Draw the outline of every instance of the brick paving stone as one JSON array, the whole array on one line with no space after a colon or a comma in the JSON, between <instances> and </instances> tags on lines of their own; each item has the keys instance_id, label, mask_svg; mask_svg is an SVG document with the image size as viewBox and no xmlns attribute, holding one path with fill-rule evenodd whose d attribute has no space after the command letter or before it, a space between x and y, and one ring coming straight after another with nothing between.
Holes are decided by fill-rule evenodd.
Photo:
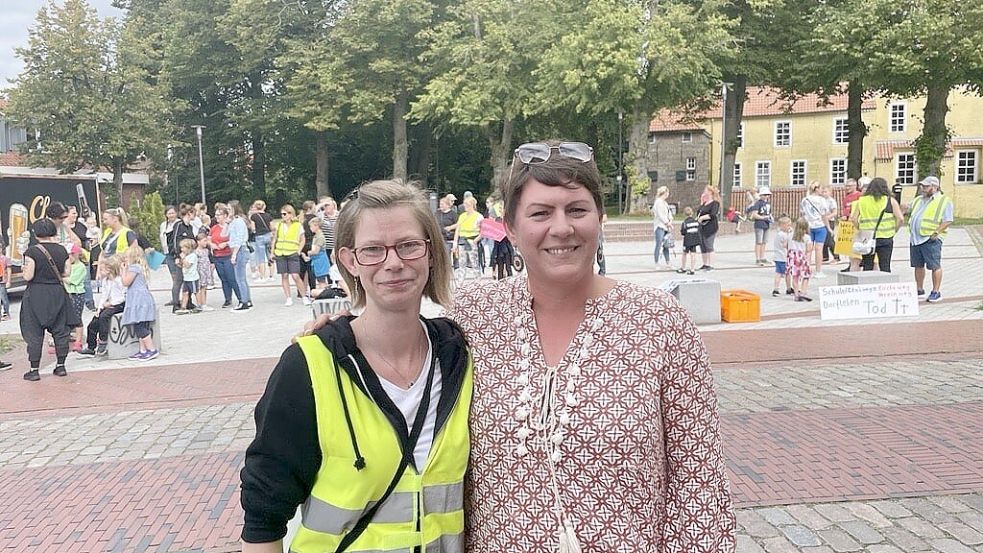
<instances>
[{"instance_id":1,"label":"brick paving stone","mask_svg":"<svg viewBox=\"0 0 983 553\"><path fill-rule=\"evenodd\" d=\"M742 535L737 536L736 553L764 553L764 550L752 538Z\"/></svg>"},{"instance_id":2,"label":"brick paving stone","mask_svg":"<svg viewBox=\"0 0 983 553\"><path fill-rule=\"evenodd\" d=\"M891 522L880 513L873 507L864 503L850 503L846 505L847 510L859 518L867 522L876 528L882 528L891 526Z\"/></svg>"},{"instance_id":3,"label":"brick paving stone","mask_svg":"<svg viewBox=\"0 0 983 553\"><path fill-rule=\"evenodd\" d=\"M887 538L891 542L907 552L914 552L927 551L931 549L927 542L918 536L906 529L900 526L894 526L880 530Z\"/></svg>"},{"instance_id":4,"label":"brick paving stone","mask_svg":"<svg viewBox=\"0 0 983 553\"><path fill-rule=\"evenodd\" d=\"M943 538L944 534L935 526L931 522L922 518L912 517L897 520L897 522L900 526L921 538Z\"/></svg>"},{"instance_id":5,"label":"brick paving stone","mask_svg":"<svg viewBox=\"0 0 983 553\"><path fill-rule=\"evenodd\" d=\"M845 552L858 551L862 549L860 544L855 541L849 534L842 530L833 528L835 529L822 530L818 532L825 542L836 552Z\"/></svg>"},{"instance_id":6,"label":"brick paving stone","mask_svg":"<svg viewBox=\"0 0 983 553\"><path fill-rule=\"evenodd\" d=\"M771 537L773 538L768 538L762 541L762 546L767 553L798 553L800 549L783 537Z\"/></svg>"},{"instance_id":7,"label":"brick paving stone","mask_svg":"<svg viewBox=\"0 0 983 553\"><path fill-rule=\"evenodd\" d=\"M966 545L979 545L983 544L983 535L977 530L983 530L983 526L976 529L974 529L961 523L942 523L937 527Z\"/></svg>"},{"instance_id":8,"label":"brick paving stone","mask_svg":"<svg viewBox=\"0 0 983 553\"><path fill-rule=\"evenodd\" d=\"M929 542L936 550L942 553L974 553L974 550L953 539L934 539Z\"/></svg>"},{"instance_id":9,"label":"brick paving stone","mask_svg":"<svg viewBox=\"0 0 983 553\"><path fill-rule=\"evenodd\" d=\"M872 501L869 505L877 510L882 514L888 517L895 518L901 518L913 515L911 512L902 506L899 502L890 500L885 500L883 501Z\"/></svg>"},{"instance_id":10,"label":"brick paving stone","mask_svg":"<svg viewBox=\"0 0 983 553\"><path fill-rule=\"evenodd\" d=\"M784 526L780 529L790 541L798 547L809 546L816 546L820 545L820 541L814 532L804 526L796 525Z\"/></svg>"},{"instance_id":11,"label":"brick paving stone","mask_svg":"<svg viewBox=\"0 0 983 553\"><path fill-rule=\"evenodd\" d=\"M875 544L883 541L884 537L867 523L860 521L848 521L840 524L839 526L862 544Z\"/></svg>"}]
</instances>

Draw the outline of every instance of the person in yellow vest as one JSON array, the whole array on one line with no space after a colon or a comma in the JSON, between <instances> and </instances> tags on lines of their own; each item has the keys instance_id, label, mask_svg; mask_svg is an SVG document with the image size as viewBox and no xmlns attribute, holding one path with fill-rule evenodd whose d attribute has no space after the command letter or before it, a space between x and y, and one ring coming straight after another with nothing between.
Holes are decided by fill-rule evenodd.
<instances>
[{"instance_id":1,"label":"person in yellow vest","mask_svg":"<svg viewBox=\"0 0 983 553\"><path fill-rule=\"evenodd\" d=\"M290 280L292 277L298 292L305 299L305 303L309 303L307 286L300 276L301 270L301 261L300 254L305 242L305 235L302 222L296 219L296 212L293 206L286 203L280 210L281 221L277 224L273 235L271 247L277 270L281 277L281 284L285 299L285 305L289 306L293 304L292 296L290 290Z\"/></svg>"},{"instance_id":2,"label":"person in yellow vest","mask_svg":"<svg viewBox=\"0 0 983 553\"><path fill-rule=\"evenodd\" d=\"M932 273L932 289L925 301L932 303L940 302L942 298L940 289L943 273L941 262L942 254L942 243L948 227L952 224L954 218L952 201L941 192L939 179L933 176L929 176L920 181L920 194L914 198L909 207L910 231L910 264L913 269L919 298L925 297L924 283L926 266Z\"/></svg>"},{"instance_id":3,"label":"person in yellow vest","mask_svg":"<svg viewBox=\"0 0 983 553\"><path fill-rule=\"evenodd\" d=\"M864 271L873 271L874 256L877 257L879 270L883 272L891 272L891 262L894 245L894 236L904 223L901 207L891 194L886 180L880 177L874 177L866 187L863 195L851 205L851 219L860 232L875 238L875 247L873 252L861 258L861 266Z\"/></svg>"},{"instance_id":4,"label":"person in yellow vest","mask_svg":"<svg viewBox=\"0 0 983 553\"><path fill-rule=\"evenodd\" d=\"M103 211L102 221L103 227L100 243L101 245L101 257L107 257L112 255L121 254L130 246L137 244L137 234L123 224L127 220L125 211L121 208L110 208Z\"/></svg>"},{"instance_id":5,"label":"person in yellow vest","mask_svg":"<svg viewBox=\"0 0 983 553\"><path fill-rule=\"evenodd\" d=\"M483 271L483 256L478 246L480 238L480 226L483 216L476 209L477 202L473 196L463 198L465 199L461 202L465 210L459 214L453 242L456 246L454 251L457 255L462 250L466 252L474 251L478 251L477 260L465 258L463 262L468 263L477 262L477 268Z\"/></svg>"},{"instance_id":6,"label":"person in yellow vest","mask_svg":"<svg viewBox=\"0 0 983 553\"><path fill-rule=\"evenodd\" d=\"M342 209L336 224L336 252L342 275L352 291L352 306L365 308L359 317L342 317L298 341L283 353L255 410L257 435L247 450L242 474L243 553L281 553L287 522L301 504L302 522L288 549L295 553L405 551L460 553L464 551L463 483L471 449L468 419L472 395L472 363L461 328L446 318L424 319L419 316L423 296L447 307L451 300L449 259L442 252L442 235L421 189L395 181L378 181L361 186L357 196Z\"/></svg>"}]
</instances>

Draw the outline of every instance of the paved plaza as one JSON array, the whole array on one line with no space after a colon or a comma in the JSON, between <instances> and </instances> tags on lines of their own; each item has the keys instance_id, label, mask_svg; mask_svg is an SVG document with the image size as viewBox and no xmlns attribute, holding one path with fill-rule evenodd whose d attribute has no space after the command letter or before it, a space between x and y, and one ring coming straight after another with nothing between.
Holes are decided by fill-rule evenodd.
<instances>
[{"instance_id":1,"label":"paved plaza","mask_svg":"<svg viewBox=\"0 0 983 553\"><path fill-rule=\"evenodd\" d=\"M887 320L820 321L817 305L770 297L772 269L754 267L749 234L718 237L717 271L699 277L720 280L725 289L742 289L761 294L761 322L701 326L713 361L728 471L738 511L738 552L983 552L983 341L983 286L980 238L974 229L954 229L947 242L942 304L921 304L918 317ZM187 316L161 315L164 355L147 363L69 358L67 378L53 377L50 356L45 359L39 384L21 380L26 364L23 346L5 355L16 367L0 375L0 552L238 552L240 521L238 470L253 434L252 409L280 352L311 313L304 305L283 306L280 288L265 283L253 289L255 309L247 314L223 310ZM607 243L609 276L656 286L680 275L653 269L651 242ZM894 271L910 282L906 248L897 248ZM166 301L167 272L157 272L152 279L159 303ZM0 335L17 336L16 312L13 321L0 323ZM836 266L817 285L835 284ZM221 291L214 290L209 303L220 304ZM423 312L434 315L438 309L428 304Z\"/></svg>"}]
</instances>

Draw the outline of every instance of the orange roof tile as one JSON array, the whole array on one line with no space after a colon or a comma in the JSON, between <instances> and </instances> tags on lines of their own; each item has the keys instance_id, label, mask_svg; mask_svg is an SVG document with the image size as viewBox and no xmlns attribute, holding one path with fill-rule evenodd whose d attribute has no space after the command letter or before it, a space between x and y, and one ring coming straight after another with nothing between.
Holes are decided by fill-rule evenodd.
<instances>
[{"instance_id":1,"label":"orange roof tile","mask_svg":"<svg viewBox=\"0 0 983 553\"><path fill-rule=\"evenodd\" d=\"M661 109L651 122L649 132L673 132L696 131L704 131L703 127L693 119L693 115L687 114L675 114L666 109Z\"/></svg>"},{"instance_id":2,"label":"orange roof tile","mask_svg":"<svg viewBox=\"0 0 983 553\"><path fill-rule=\"evenodd\" d=\"M875 160L881 161L890 160L894 158L895 149L905 149L914 150L914 144L909 140L884 140L875 142ZM952 157L955 148L978 147L983 147L983 137L964 137L952 139L946 146L944 157L948 158Z\"/></svg>"},{"instance_id":3,"label":"orange roof tile","mask_svg":"<svg viewBox=\"0 0 983 553\"><path fill-rule=\"evenodd\" d=\"M21 166L25 163L22 157L17 151L11 151L4 153L0 153L0 166Z\"/></svg>"}]
</instances>

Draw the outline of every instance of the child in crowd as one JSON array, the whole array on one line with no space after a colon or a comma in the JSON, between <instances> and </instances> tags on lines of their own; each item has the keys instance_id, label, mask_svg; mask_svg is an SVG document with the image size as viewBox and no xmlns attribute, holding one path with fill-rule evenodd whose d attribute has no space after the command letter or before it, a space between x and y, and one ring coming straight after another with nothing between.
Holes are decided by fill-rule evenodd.
<instances>
[{"instance_id":1,"label":"child in crowd","mask_svg":"<svg viewBox=\"0 0 983 553\"><path fill-rule=\"evenodd\" d=\"M207 305L207 292L209 288L214 285L213 267L209 257L209 235L205 232L200 232L197 236L197 248L195 251L198 261L199 289L196 298L198 307L204 311L211 311L215 310L211 306Z\"/></svg>"},{"instance_id":2,"label":"child in crowd","mask_svg":"<svg viewBox=\"0 0 983 553\"><path fill-rule=\"evenodd\" d=\"M113 315L122 313L125 307L125 297L126 291L121 278L121 264L119 256L114 255L102 259L99 264L100 289L101 293L98 302L99 310L90 322L87 328L87 346L78 353L84 356L107 355L107 343Z\"/></svg>"},{"instance_id":3,"label":"child in crowd","mask_svg":"<svg viewBox=\"0 0 983 553\"><path fill-rule=\"evenodd\" d=\"M792 236L792 224L791 219L787 216L781 216L777 222L778 231L774 240L774 254L775 274L772 295L776 297L781 295L779 287L784 276L786 285L786 294L790 295L794 294L791 277L787 267L789 242Z\"/></svg>"},{"instance_id":4,"label":"child in crowd","mask_svg":"<svg viewBox=\"0 0 983 553\"><path fill-rule=\"evenodd\" d=\"M793 281L795 301L813 301L806 294L812 273L810 261L814 254L815 245L811 240L808 221L804 217L800 217L796 222L792 236L788 244L788 252L787 267Z\"/></svg>"},{"instance_id":5,"label":"child in crowd","mask_svg":"<svg viewBox=\"0 0 983 553\"><path fill-rule=\"evenodd\" d=\"M183 282L181 296L181 308L174 312L180 315L191 313L198 313L202 310L192 303L192 298L197 296L197 294L200 289L200 276L198 270L198 255L195 253L198 247L198 242L189 238L180 241L179 245L180 249L179 258L183 276Z\"/></svg>"},{"instance_id":6,"label":"child in crowd","mask_svg":"<svg viewBox=\"0 0 983 553\"><path fill-rule=\"evenodd\" d=\"M156 348L152 334L152 324L156 319L157 309L154 298L149 290L147 282L150 271L145 259L144 250L138 246L131 246L125 250L124 257L126 268L122 275L122 282L126 287L126 299L121 324L130 328L132 332L139 340L139 351L129 357L130 360L147 361L155 358L160 354Z\"/></svg>"},{"instance_id":7,"label":"child in crowd","mask_svg":"<svg viewBox=\"0 0 983 553\"><path fill-rule=\"evenodd\" d=\"M676 272L682 274L694 275L697 256L696 250L701 243L700 224L694 216L694 212L692 208L688 206L683 211L685 218L680 228L683 236L683 251L680 268ZM689 269L685 268L689 260Z\"/></svg>"},{"instance_id":8,"label":"child in crowd","mask_svg":"<svg viewBox=\"0 0 983 553\"><path fill-rule=\"evenodd\" d=\"M326 240L324 235L321 230L321 219L317 217L312 217L307 223L312 237L311 246L308 252L300 254L302 258L310 264L310 270L315 279L315 286L320 287L328 283L328 276L331 264L326 251Z\"/></svg>"},{"instance_id":9,"label":"child in crowd","mask_svg":"<svg viewBox=\"0 0 983 553\"><path fill-rule=\"evenodd\" d=\"M0 308L2 308L2 315L0 315L0 320L5 321L10 320L10 303L7 291L7 286L10 282L11 274L10 259L0 250ZM2 243L0 243L0 248L2 248Z\"/></svg>"},{"instance_id":10,"label":"child in crowd","mask_svg":"<svg viewBox=\"0 0 983 553\"><path fill-rule=\"evenodd\" d=\"M65 287L71 299L73 308L80 322L85 306L85 281L89 276L88 268L80 259L81 253L81 249L77 244L73 244L70 251L69 263L71 263L69 275L65 280ZM78 326L73 329L74 339L71 345L71 351L80 352L82 349L82 327Z\"/></svg>"}]
</instances>

